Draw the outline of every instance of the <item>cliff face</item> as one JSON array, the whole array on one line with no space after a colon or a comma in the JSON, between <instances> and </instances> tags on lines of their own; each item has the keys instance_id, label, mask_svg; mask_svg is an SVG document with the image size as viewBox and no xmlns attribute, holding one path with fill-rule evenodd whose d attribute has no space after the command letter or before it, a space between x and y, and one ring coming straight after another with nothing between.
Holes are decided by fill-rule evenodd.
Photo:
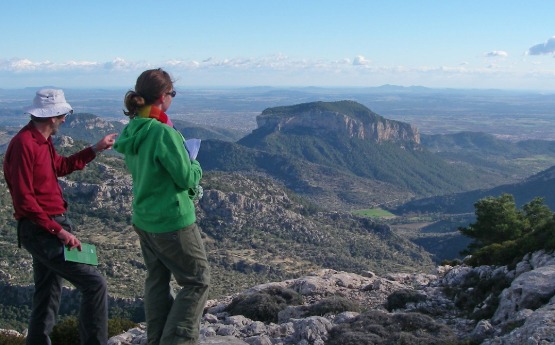
<instances>
[{"instance_id":1,"label":"cliff face","mask_svg":"<svg viewBox=\"0 0 555 345\"><path fill-rule=\"evenodd\" d=\"M275 131L285 131L297 129L308 129L320 134L326 134L343 135L347 137L371 141L378 143L389 141L394 142L409 142L420 146L420 135L416 127L407 123L386 119L372 112L358 103L350 101L331 102L334 107L330 108L326 107L328 103L318 102L305 104L304 107L283 107L276 111L272 109L267 110L257 117L257 124L259 128L264 128ZM357 107L357 113L352 113L348 109L353 106ZM346 111L340 111L341 107L345 107Z\"/></svg>"}]
</instances>

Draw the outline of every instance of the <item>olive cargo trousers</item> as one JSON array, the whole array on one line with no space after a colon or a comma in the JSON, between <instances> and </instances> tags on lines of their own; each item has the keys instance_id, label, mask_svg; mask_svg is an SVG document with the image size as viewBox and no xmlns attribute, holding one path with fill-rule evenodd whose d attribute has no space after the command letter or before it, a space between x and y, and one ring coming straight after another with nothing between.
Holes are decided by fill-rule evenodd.
<instances>
[{"instance_id":1,"label":"olive cargo trousers","mask_svg":"<svg viewBox=\"0 0 555 345\"><path fill-rule=\"evenodd\" d=\"M203 242L200 234L200 230L195 223L180 230L164 233L153 233L144 231L134 226L135 231L139 235L143 257L147 270L144 301L147 326L147 333L148 345L194 345L198 342L200 321L208 295L210 276L209 266ZM172 273L181 290L174 297L171 290L170 283Z\"/></svg>"}]
</instances>

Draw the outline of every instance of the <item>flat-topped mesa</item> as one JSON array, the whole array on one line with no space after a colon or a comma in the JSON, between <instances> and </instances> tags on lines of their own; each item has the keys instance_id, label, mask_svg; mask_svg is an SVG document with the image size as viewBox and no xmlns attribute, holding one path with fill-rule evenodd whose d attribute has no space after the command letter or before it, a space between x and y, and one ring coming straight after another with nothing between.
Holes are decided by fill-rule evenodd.
<instances>
[{"instance_id":1,"label":"flat-topped mesa","mask_svg":"<svg viewBox=\"0 0 555 345\"><path fill-rule=\"evenodd\" d=\"M407 123L387 119L373 112L366 107L354 101L343 100L335 102L318 102L306 103L290 106L275 107L264 110L256 119L258 128L265 128L269 130L287 132L303 130L318 134L327 134L344 135L349 137L372 141L377 143L388 142L399 142L410 143L412 147L420 145L420 135L416 127Z\"/></svg>"}]
</instances>

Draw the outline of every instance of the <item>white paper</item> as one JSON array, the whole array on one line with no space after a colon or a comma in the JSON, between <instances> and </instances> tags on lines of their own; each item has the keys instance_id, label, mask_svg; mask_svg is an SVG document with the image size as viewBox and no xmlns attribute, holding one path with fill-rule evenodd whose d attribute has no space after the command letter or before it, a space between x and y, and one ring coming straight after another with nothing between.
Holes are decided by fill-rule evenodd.
<instances>
[{"instance_id":1,"label":"white paper","mask_svg":"<svg viewBox=\"0 0 555 345\"><path fill-rule=\"evenodd\" d=\"M201 139L187 139L185 142L186 147L189 153L189 157L193 160L196 159L201 143Z\"/></svg>"}]
</instances>

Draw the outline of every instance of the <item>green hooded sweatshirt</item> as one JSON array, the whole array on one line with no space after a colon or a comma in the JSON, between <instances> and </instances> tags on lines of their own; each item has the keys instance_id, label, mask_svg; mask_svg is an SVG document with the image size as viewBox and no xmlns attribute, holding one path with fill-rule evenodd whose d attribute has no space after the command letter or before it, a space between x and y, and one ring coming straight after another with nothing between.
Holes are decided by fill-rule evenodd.
<instances>
[{"instance_id":1,"label":"green hooded sweatshirt","mask_svg":"<svg viewBox=\"0 0 555 345\"><path fill-rule=\"evenodd\" d=\"M131 173L133 181L133 210L132 223L146 232L159 233L174 231L185 227L194 223L196 219L194 203L189 195L189 190L198 185L202 175L202 170L198 162L190 159L184 144L184 138L177 130L152 118L135 118L130 120L113 146L115 150L125 155L125 161L128 169Z\"/></svg>"}]
</instances>

